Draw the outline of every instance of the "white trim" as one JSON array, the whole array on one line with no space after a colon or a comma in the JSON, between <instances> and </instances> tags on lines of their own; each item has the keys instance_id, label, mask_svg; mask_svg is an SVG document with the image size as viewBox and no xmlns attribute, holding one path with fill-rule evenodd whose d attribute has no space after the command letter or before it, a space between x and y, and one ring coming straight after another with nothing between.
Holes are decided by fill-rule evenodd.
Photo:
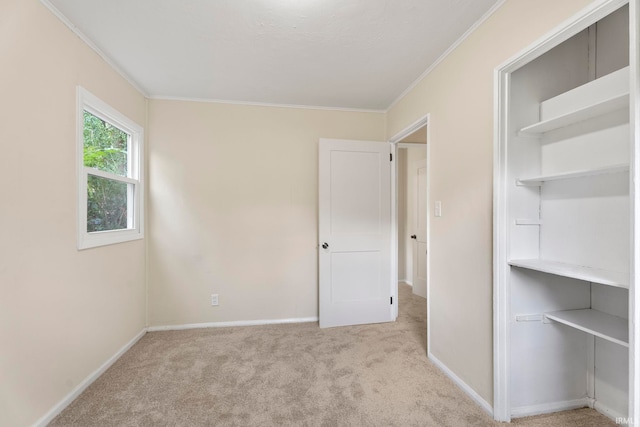
<instances>
[{"instance_id":1,"label":"white trim","mask_svg":"<svg viewBox=\"0 0 640 427\"><path fill-rule=\"evenodd\" d=\"M517 418L564 411L581 408L592 407L591 399L587 397L583 398L574 400L546 403L535 405L515 407L511 410L511 415L513 418Z\"/></svg>"},{"instance_id":2,"label":"white trim","mask_svg":"<svg viewBox=\"0 0 640 427\"><path fill-rule=\"evenodd\" d=\"M428 356L429 360L433 363L473 400L486 412L493 417L493 410L490 404L485 400L467 384L452 371L443 363L438 359L429 351Z\"/></svg>"},{"instance_id":3,"label":"white trim","mask_svg":"<svg viewBox=\"0 0 640 427\"><path fill-rule=\"evenodd\" d=\"M397 165L398 157L398 149L397 145L389 141L390 151L394 159L391 163L391 182L390 184L391 194L391 263L390 292L392 296L392 320L396 320L399 314L399 294L398 285L399 263L399 246L398 215L398 169Z\"/></svg>"},{"instance_id":4,"label":"white trim","mask_svg":"<svg viewBox=\"0 0 640 427\"><path fill-rule=\"evenodd\" d=\"M400 143L401 140L412 134L416 131L423 127L428 125L430 116L428 113L407 126L402 130L394 135L393 137L389 138L389 142L394 144L398 144L399 147L408 143ZM419 144L412 144L412 146L416 146ZM427 143L429 140L427 137Z\"/></svg>"},{"instance_id":5,"label":"white trim","mask_svg":"<svg viewBox=\"0 0 640 427\"><path fill-rule=\"evenodd\" d=\"M640 12L640 5L638 0L630 0L630 11L630 103L631 143L630 196L632 209L631 216L631 265L629 295L629 394L628 417L640 426L640 279L640 223L640 85L640 44L639 40Z\"/></svg>"},{"instance_id":6,"label":"white trim","mask_svg":"<svg viewBox=\"0 0 640 427\"><path fill-rule=\"evenodd\" d=\"M590 399L591 401L590 407L591 407L601 414L605 416L618 424L617 419L624 419L628 418L635 419L629 415L618 412L605 405L601 403L597 400Z\"/></svg>"},{"instance_id":7,"label":"white trim","mask_svg":"<svg viewBox=\"0 0 640 427\"><path fill-rule=\"evenodd\" d=\"M147 332L167 331L210 328L212 328L246 326L254 326L267 325L282 324L303 323L318 322L318 317L307 317L305 318L271 319L263 320L232 321L220 322L197 323L191 324L166 325L160 326L150 326L147 328Z\"/></svg>"},{"instance_id":8,"label":"white trim","mask_svg":"<svg viewBox=\"0 0 640 427\"><path fill-rule=\"evenodd\" d=\"M177 101L190 102L211 103L235 105L265 107L314 110L337 111L348 112L369 113L386 114L386 109L367 109L340 107L320 106L314 106L294 104L283 104L262 102L244 101L224 100L220 99L204 98L179 97L155 95L147 97L152 100Z\"/></svg>"},{"instance_id":9,"label":"white trim","mask_svg":"<svg viewBox=\"0 0 640 427\"><path fill-rule=\"evenodd\" d=\"M105 172L95 168L90 168L85 168L85 174L90 175L117 181L129 184L137 184L138 180L122 176L107 172Z\"/></svg>"},{"instance_id":10,"label":"white trim","mask_svg":"<svg viewBox=\"0 0 640 427\"><path fill-rule=\"evenodd\" d=\"M99 377L146 334L147 330L144 327L139 333L112 356L97 369L76 386L73 390L52 408L47 413L34 423L34 426L43 427L49 423L71 403L89 386Z\"/></svg>"},{"instance_id":11,"label":"white trim","mask_svg":"<svg viewBox=\"0 0 640 427\"><path fill-rule=\"evenodd\" d=\"M149 327L149 315L150 311L149 306L150 282L150 255L150 245L149 243L150 239L144 239L144 268L145 290L145 326ZM148 98L145 98L145 109L144 128L149 130L149 102ZM149 161L147 157L143 155L143 160L142 162L145 182L149 182L148 170ZM143 206L148 206L150 192L146 192L143 201ZM147 211L143 211L144 219L145 224L149 218L148 217ZM147 147L148 142L145 138L144 143L144 147Z\"/></svg>"},{"instance_id":12,"label":"white trim","mask_svg":"<svg viewBox=\"0 0 640 427\"><path fill-rule=\"evenodd\" d=\"M507 94L509 75L497 69L494 74L494 130L493 215L493 344L494 397L493 406L495 420L509 422L511 415L510 406L509 375L510 365L509 288L506 284L508 270L506 249L508 240L506 193L506 137L508 133L506 128Z\"/></svg>"},{"instance_id":13,"label":"white trim","mask_svg":"<svg viewBox=\"0 0 640 427\"><path fill-rule=\"evenodd\" d=\"M144 193L145 170L144 166L144 129L139 125L82 87L77 85L76 128L76 171L78 184L77 203L77 248L80 250L136 240L144 238L144 224L145 220L144 207L145 198ZM90 168L84 166L84 110L130 134L128 148L128 176L124 177ZM97 176L128 184L128 223L126 229L87 233L87 181L89 175Z\"/></svg>"},{"instance_id":14,"label":"white trim","mask_svg":"<svg viewBox=\"0 0 640 427\"><path fill-rule=\"evenodd\" d=\"M41 3L57 18L64 24L91 49L95 52L112 68L131 85L144 96L148 98L148 93L143 89L141 85L130 76L103 51L94 43L59 10L52 4L50 0L40 0Z\"/></svg>"},{"instance_id":15,"label":"white trim","mask_svg":"<svg viewBox=\"0 0 640 427\"><path fill-rule=\"evenodd\" d=\"M628 416L610 408L599 401L589 397L566 401L555 402L519 407L514 407L511 412L512 418L518 418L538 415L590 407L615 422L616 419L627 418Z\"/></svg>"},{"instance_id":16,"label":"white trim","mask_svg":"<svg viewBox=\"0 0 640 427\"><path fill-rule=\"evenodd\" d=\"M494 209L493 227L494 231L493 242L493 331L494 341L493 345L494 363L494 414L496 421L509 421L512 413L511 409L509 388L510 380L510 361L509 288L506 280L509 270L507 259L508 234L506 198L506 153L508 93L510 74L596 22L626 4L628 0L598 0L559 25L532 44L515 55L496 68L494 72Z\"/></svg>"},{"instance_id":17,"label":"white trim","mask_svg":"<svg viewBox=\"0 0 640 427\"><path fill-rule=\"evenodd\" d=\"M479 27L497 11L507 0L499 0L486 12L460 37L439 57L415 80L397 97L390 104L384 112L388 112L397 104L423 80L428 75L442 62L458 47Z\"/></svg>"},{"instance_id":18,"label":"white trim","mask_svg":"<svg viewBox=\"0 0 640 427\"><path fill-rule=\"evenodd\" d=\"M410 281L406 279L402 279L398 280L399 283L403 283L411 287L413 287L413 285L412 281Z\"/></svg>"},{"instance_id":19,"label":"white trim","mask_svg":"<svg viewBox=\"0 0 640 427\"><path fill-rule=\"evenodd\" d=\"M430 210L431 200L432 171L431 162L431 155L430 151L432 145L431 140L431 118L429 113L426 116L427 135L426 154L426 194L426 234L426 266L427 272L426 279L427 319L427 351L429 355L432 349L431 342L431 315L432 311L431 306L430 288L431 282L431 219Z\"/></svg>"}]
</instances>

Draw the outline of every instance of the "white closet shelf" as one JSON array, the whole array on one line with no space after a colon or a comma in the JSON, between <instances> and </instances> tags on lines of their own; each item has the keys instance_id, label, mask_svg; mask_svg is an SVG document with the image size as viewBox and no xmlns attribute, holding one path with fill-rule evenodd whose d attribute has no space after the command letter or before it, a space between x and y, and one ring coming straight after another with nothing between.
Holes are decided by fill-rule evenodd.
<instances>
[{"instance_id":1,"label":"white closet shelf","mask_svg":"<svg viewBox=\"0 0 640 427\"><path fill-rule=\"evenodd\" d=\"M579 178L600 175L626 172L630 169L628 164L618 164L609 166L590 169L566 172L562 173L545 175L517 180L517 185L534 186L539 186L546 181L550 181L568 179Z\"/></svg>"},{"instance_id":2,"label":"white closet shelf","mask_svg":"<svg viewBox=\"0 0 640 427\"><path fill-rule=\"evenodd\" d=\"M578 309L545 313L545 318L555 321L623 346L629 347L628 338L628 320L592 309Z\"/></svg>"},{"instance_id":3,"label":"white closet shelf","mask_svg":"<svg viewBox=\"0 0 640 427\"><path fill-rule=\"evenodd\" d=\"M556 275L615 287L628 288L629 279L627 274L619 272L599 269L569 264L539 259L515 259L509 261L509 265L516 267L528 269Z\"/></svg>"},{"instance_id":4,"label":"white closet shelf","mask_svg":"<svg viewBox=\"0 0 640 427\"><path fill-rule=\"evenodd\" d=\"M624 109L629 106L629 93L621 95L618 95L600 102L590 105L550 119L541 121L521 129L519 133L523 135L536 135L544 133L594 118L605 114Z\"/></svg>"}]
</instances>

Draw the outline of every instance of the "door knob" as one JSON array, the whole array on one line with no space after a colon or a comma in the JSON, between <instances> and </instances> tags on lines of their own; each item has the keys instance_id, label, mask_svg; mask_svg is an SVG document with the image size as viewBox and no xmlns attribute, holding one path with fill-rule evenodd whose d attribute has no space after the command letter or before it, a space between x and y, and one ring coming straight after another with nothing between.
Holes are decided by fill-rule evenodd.
<instances>
[{"instance_id":1,"label":"door knob","mask_svg":"<svg viewBox=\"0 0 640 427\"><path fill-rule=\"evenodd\" d=\"M417 239L417 236L414 234L410 236L412 240L413 239Z\"/></svg>"},{"instance_id":2,"label":"door knob","mask_svg":"<svg viewBox=\"0 0 640 427\"><path fill-rule=\"evenodd\" d=\"M327 244L326 242L322 244L322 248L324 249L328 249L329 246L328 243Z\"/></svg>"}]
</instances>

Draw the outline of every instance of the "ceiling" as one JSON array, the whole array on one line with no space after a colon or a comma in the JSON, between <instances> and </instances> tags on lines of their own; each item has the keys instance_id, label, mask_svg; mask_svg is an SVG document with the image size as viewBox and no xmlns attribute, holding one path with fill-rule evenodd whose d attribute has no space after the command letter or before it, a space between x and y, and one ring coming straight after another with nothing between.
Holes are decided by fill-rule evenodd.
<instances>
[{"instance_id":1,"label":"ceiling","mask_svg":"<svg viewBox=\"0 0 640 427\"><path fill-rule=\"evenodd\" d=\"M385 110L471 27L496 4L496 0L217 0L42 0L108 57L112 63L150 97L203 99L242 102L380 110Z\"/></svg>"}]
</instances>

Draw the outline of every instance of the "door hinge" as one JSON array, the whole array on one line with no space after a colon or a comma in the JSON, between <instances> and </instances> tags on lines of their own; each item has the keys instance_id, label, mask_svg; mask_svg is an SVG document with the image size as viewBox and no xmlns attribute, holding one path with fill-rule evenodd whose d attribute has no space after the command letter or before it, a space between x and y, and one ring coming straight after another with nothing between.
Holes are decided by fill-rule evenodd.
<instances>
[{"instance_id":1,"label":"door hinge","mask_svg":"<svg viewBox=\"0 0 640 427\"><path fill-rule=\"evenodd\" d=\"M391 295L390 299L390 303L392 306L393 302L393 298Z\"/></svg>"},{"instance_id":2,"label":"door hinge","mask_svg":"<svg viewBox=\"0 0 640 427\"><path fill-rule=\"evenodd\" d=\"M393 156L391 152L390 155L390 161L393 161Z\"/></svg>"}]
</instances>

